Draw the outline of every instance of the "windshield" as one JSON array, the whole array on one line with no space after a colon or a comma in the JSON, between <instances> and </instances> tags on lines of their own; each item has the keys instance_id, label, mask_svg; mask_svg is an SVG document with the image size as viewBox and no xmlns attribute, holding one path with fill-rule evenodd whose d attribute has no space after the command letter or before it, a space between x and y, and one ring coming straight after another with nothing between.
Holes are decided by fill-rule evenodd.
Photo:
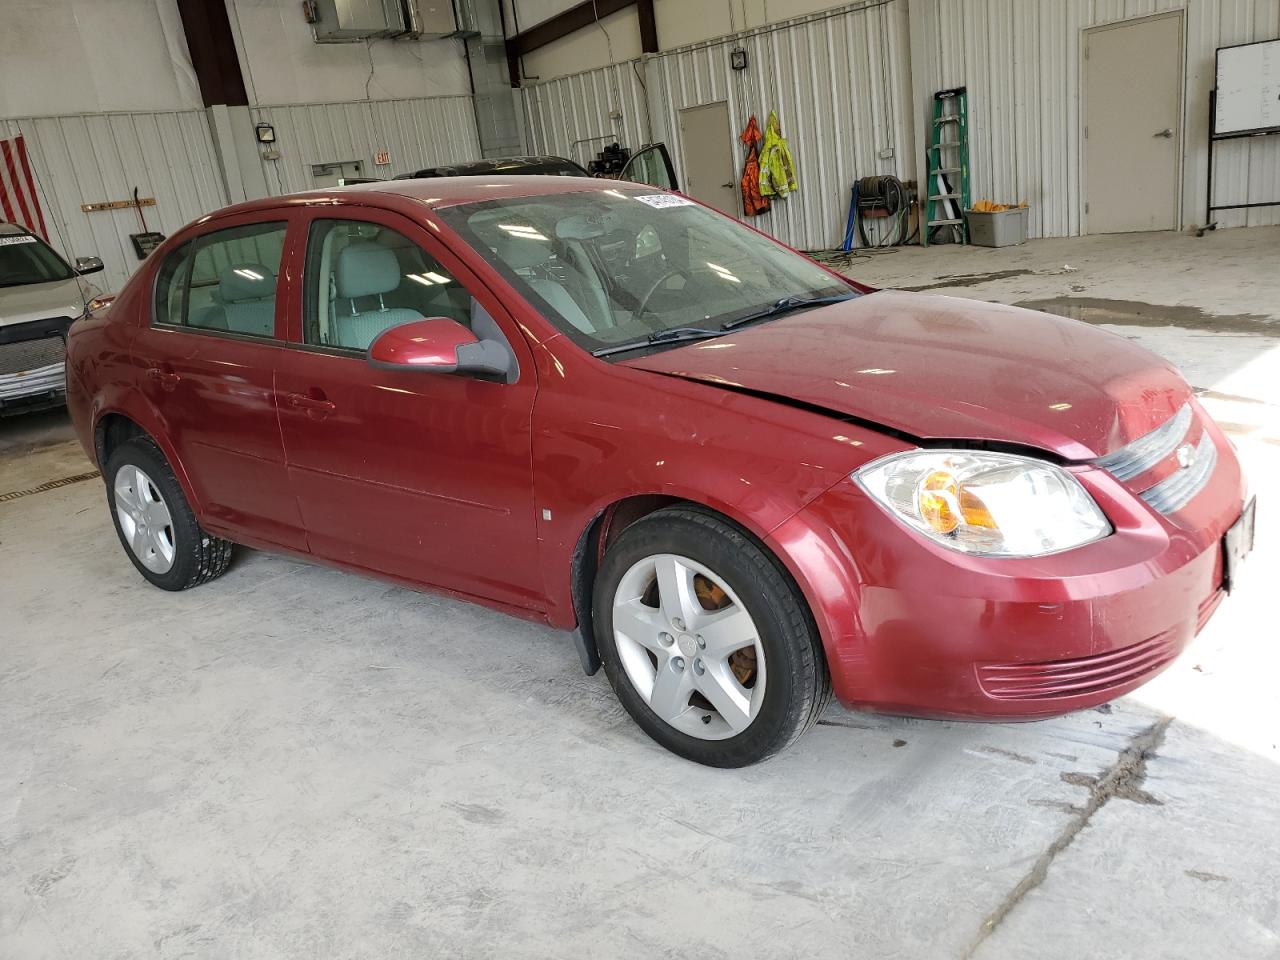
<instances>
[{"instance_id":1,"label":"windshield","mask_svg":"<svg viewBox=\"0 0 1280 960\"><path fill-rule=\"evenodd\" d=\"M0 234L0 287L8 287L66 280L74 276L74 272L65 261L41 240L33 235L23 234Z\"/></svg>"},{"instance_id":2,"label":"windshield","mask_svg":"<svg viewBox=\"0 0 1280 960\"><path fill-rule=\"evenodd\" d=\"M590 351L631 343L654 349L679 341L663 331L691 335L718 335L725 324L773 309L784 299L797 301L855 295L854 289L813 263L745 227L677 195L624 188L488 201L442 209L441 215L565 334Z\"/></svg>"}]
</instances>

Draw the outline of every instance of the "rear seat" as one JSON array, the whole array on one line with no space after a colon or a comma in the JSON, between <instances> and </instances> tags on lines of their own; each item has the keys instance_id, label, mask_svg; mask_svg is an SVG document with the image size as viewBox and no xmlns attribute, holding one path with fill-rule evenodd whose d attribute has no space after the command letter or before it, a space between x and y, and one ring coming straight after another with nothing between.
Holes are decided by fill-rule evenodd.
<instances>
[{"instance_id":1,"label":"rear seat","mask_svg":"<svg viewBox=\"0 0 1280 960\"><path fill-rule=\"evenodd\" d=\"M223 269L219 275L219 284L216 296L219 304L205 309L199 319L193 318L192 325L262 336L273 336L275 331L276 277L270 269L260 264L250 263L238 263Z\"/></svg>"}]
</instances>

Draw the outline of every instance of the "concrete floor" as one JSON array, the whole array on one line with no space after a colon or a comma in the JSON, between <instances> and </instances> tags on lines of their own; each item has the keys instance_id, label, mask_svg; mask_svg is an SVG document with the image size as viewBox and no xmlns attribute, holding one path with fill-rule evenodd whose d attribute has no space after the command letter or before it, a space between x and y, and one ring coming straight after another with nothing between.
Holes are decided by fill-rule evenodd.
<instances>
[{"instance_id":1,"label":"concrete floor","mask_svg":"<svg viewBox=\"0 0 1280 960\"><path fill-rule=\"evenodd\" d=\"M243 549L228 575L198 590L172 595L148 587L120 553L97 479L0 500L0 958L785 957L829 954L889 957L1280 957L1280 713L1275 692L1280 643L1266 587L1280 572L1280 523L1264 498L1257 550L1244 583L1185 655L1157 681L1110 707L1034 724L996 725L918 721L832 711L800 744L768 765L719 772L679 761L649 742L618 708L602 675L585 679L567 636L460 603ZM849 271L866 280L1011 302L1091 296L1095 318L1131 320L1117 329L1176 359L1235 438L1258 490L1280 467L1280 230L1248 230L1194 238L1164 235L1037 242L1008 251L931 247L856 261ZM59 413L0 421L0 496L88 470ZM1164 310L1178 325L1162 326L1134 302L1205 311Z\"/></svg>"}]
</instances>

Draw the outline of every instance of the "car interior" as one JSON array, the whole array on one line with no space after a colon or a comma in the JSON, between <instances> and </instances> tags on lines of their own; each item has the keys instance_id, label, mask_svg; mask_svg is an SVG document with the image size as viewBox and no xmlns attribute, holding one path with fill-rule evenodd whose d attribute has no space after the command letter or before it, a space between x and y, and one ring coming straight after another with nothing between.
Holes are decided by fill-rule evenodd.
<instances>
[{"instance_id":1,"label":"car interior","mask_svg":"<svg viewBox=\"0 0 1280 960\"><path fill-rule=\"evenodd\" d=\"M471 327L472 297L444 268L416 244L396 231L365 222L326 220L313 223L308 254L304 339L309 343L364 350L386 329L425 317L445 317Z\"/></svg>"}]
</instances>

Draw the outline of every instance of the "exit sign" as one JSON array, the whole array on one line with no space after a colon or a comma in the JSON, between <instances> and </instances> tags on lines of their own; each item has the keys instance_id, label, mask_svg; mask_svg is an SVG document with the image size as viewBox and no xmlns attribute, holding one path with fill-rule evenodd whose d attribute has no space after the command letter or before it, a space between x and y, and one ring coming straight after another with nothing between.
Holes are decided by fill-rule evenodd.
<instances>
[{"instance_id":1,"label":"exit sign","mask_svg":"<svg viewBox=\"0 0 1280 960\"><path fill-rule=\"evenodd\" d=\"M374 163L379 166L389 165L391 160L389 151L380 151L375 154Z\"/></svg>"}]
</instances>

